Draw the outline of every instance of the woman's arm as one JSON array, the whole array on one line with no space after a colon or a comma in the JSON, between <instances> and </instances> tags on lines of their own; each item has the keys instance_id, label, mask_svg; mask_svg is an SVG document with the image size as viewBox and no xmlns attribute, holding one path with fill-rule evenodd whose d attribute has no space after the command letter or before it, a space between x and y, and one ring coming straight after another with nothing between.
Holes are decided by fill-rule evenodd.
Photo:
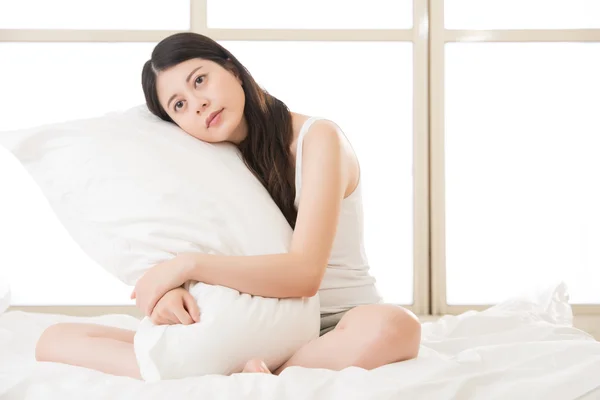
<instances>
[{"instance_id":1,"label":"woman's arm","mask_svg":"<svg viewBox=\"0 0 600 400\"><path fill-rule=\"evenodd\" d=\"M244 293L266 297L284 298L289 297L309 297L315 295L318 290L326 268L335 236L339 217L340 207L348 182L348 176L342 139L332 124L326 121L320 121L313 124L307 133L303 145L302 174L302 188L300 197L298 215L289 253L258 256L220 256L200 254L195 255L193 265L186 270L186 279L229 287Z\"/></svg>"}]
</instances>

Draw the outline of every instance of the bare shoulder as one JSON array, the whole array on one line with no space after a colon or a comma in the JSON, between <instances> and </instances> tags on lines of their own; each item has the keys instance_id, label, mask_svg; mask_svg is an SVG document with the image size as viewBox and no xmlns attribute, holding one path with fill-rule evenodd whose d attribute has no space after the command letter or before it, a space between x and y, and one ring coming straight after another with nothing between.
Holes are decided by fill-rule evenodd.
<instances>
[{"instance_id":1,"label":"bare shoulder","mask_svg":"<svg viewBox=\"0 0 600 400\"><path fill-rule=\"evenodd\" d=\"M343 142L343 134L336 123L327 119L321 119L314 122L310 127L308 131L305 135L304 142L305 144L324 141L330 143L337 143L341 145ZM296 142L303 125L312 116L296 113L292 113L293 137L293 142Z\"/></svg>"},{"instance_id":2,"label":"bare shoulder","mask_svg":"<svg viewBox=\"0 0 600 400\"><path fill-rule=\"evenodd\" d=\"M318 120L313 123L305 134L305 148L311 146L311 143L316 143L323 145L335 146L343 150L344 139L342 133L339 129L336 124L328 120Z\"/></svg>"},{"instance_id":3,"label":"bare shoulder","mask_svg":"<svg viewBox=\"0 0 600 400\"><path fill-rule=\"evenodd\" d=\"M303 161L305 164L313 161L327 159L334 163L339 163L348 180L348 186L346 194L351 193L357 185L360 173L357 157L350 143L339 125L334 121L327 119L321 119L314 122L304 136L303 147ZM311 116L297 114L293 114L294 134L294 143L297 143L297 137L302 126Z\"/></svg>"},{"instance_id":4,"label":"bare shoulder","mask_svg":"<svg viewBox=\"0 0 600 400\"><path fill-rule=\"evenodd\" d=\"M309 157L316 151L320 154L328 152L334 152L338 150L344 151L344 140L343 135L337 124L330 120L326 119L320 119L311 124L303 139L303 150L305 157ZM312 116L297 114L293 115L292 124L293 122L294 139L294 148L297 144L298 137L303 125Z\"/></svg>"}]
</instances>

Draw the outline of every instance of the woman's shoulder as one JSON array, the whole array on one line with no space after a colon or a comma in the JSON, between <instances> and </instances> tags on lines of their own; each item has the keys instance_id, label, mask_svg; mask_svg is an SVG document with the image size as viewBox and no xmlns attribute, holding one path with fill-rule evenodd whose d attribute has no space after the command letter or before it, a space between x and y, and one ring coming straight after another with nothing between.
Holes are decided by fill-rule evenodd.
<instances>
[{"instance_id":1,"label":"woman's shoulder","mask_svg":"<svg viewBox=\"0 0 600 400\"><path fill-rule=\"evenodd\" d=\"M320 153L325 149L333 152L336 147L343 154L351 158L357 158L347 137L336 122L325 117L315 117L296 113L292 113L292 122L294 131L293 144L294 149L292 151L294 154L300 151L299 147L302 142L303 153L312 152L311 149L317 152L315 156L320 157ZM315 119L303 133L302 130L305 125L311 118ZM300 134L302 134L302 138L299 138Z\"/></svg>"},{"instance_id":2,"label":"woman's shoulder","mask_svg":"<svg viewBox=\"0 0 600 400\"><path fill-rule=\"evenodd\" d=\"M335 131L339 133L343 133L340 128L339 125L330 119L324 117L307 115L298 113L291 112L292 118L293 135L294 141L298 138L306 122L310 119L317 119L310 125L309 132L314 127L321 127L317 130L322 130Z\"/></svg>"},{"instance_id":3,"label":"woman's shoulder","mask_svg":"<svg viewBox=\"0 0 600 400\"><path fill-rule=\"evenodd\" d=\"M346 194L351 193L357 185L360 173L357 157L348 139L337 123L324 117L318 117L319 119L312 123L307 131L303 135L301 148L298 138L304 124L313 117L307 115L291 113L294 127L294 147L298 146L295 153L296 157L300 151L304 161L314 160L317 164L327 159L332 160L338 159L350 172L347 176L349 182Z\"/></svg>"}]
</instances>

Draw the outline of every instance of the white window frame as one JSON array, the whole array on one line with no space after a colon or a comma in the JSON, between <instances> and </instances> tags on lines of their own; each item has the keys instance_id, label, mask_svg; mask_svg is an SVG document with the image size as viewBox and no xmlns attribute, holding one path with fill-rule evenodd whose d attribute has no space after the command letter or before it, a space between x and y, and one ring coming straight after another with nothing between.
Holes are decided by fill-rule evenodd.
<instances>
[{"instance_id":1,"label":"white window frame","mask_svg":"<svg viewBox=\"0 0 600 400\"><path fill-rule=\"evenodd\" d=\"M445 44L455 42L600 42L600 29L543 29L511 30L447 30L444 25L444 0L430 0L430 90L430 132L431 154L430 164L431 174L431 263L431 314L438 316L448 314L456 315L471 310L481 311L491 306L491 304L479 305L449 305L446 300L445 225L445 187L444 100ZM576 326L591 333L600 339L600 305L584 304L572 305Z\"/></svg>"}]
</instances>

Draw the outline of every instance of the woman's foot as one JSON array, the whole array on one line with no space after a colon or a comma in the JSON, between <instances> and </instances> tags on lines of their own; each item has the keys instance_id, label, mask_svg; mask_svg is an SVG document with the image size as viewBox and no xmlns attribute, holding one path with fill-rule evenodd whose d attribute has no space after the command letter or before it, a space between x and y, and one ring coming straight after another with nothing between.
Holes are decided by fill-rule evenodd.
<instances>
[{"instance_id":1,"label":"woman's foot","mask_svg":"<svg viewBox=\"0 0 600 400\"><path fill-rule=\"evenodd\" d=\"M249 361L248 361L245 366L243 370L243 373L264 373L271 374L271 372L263 361L259 359L253 359Z\"/></svg>"}]
</instances>

